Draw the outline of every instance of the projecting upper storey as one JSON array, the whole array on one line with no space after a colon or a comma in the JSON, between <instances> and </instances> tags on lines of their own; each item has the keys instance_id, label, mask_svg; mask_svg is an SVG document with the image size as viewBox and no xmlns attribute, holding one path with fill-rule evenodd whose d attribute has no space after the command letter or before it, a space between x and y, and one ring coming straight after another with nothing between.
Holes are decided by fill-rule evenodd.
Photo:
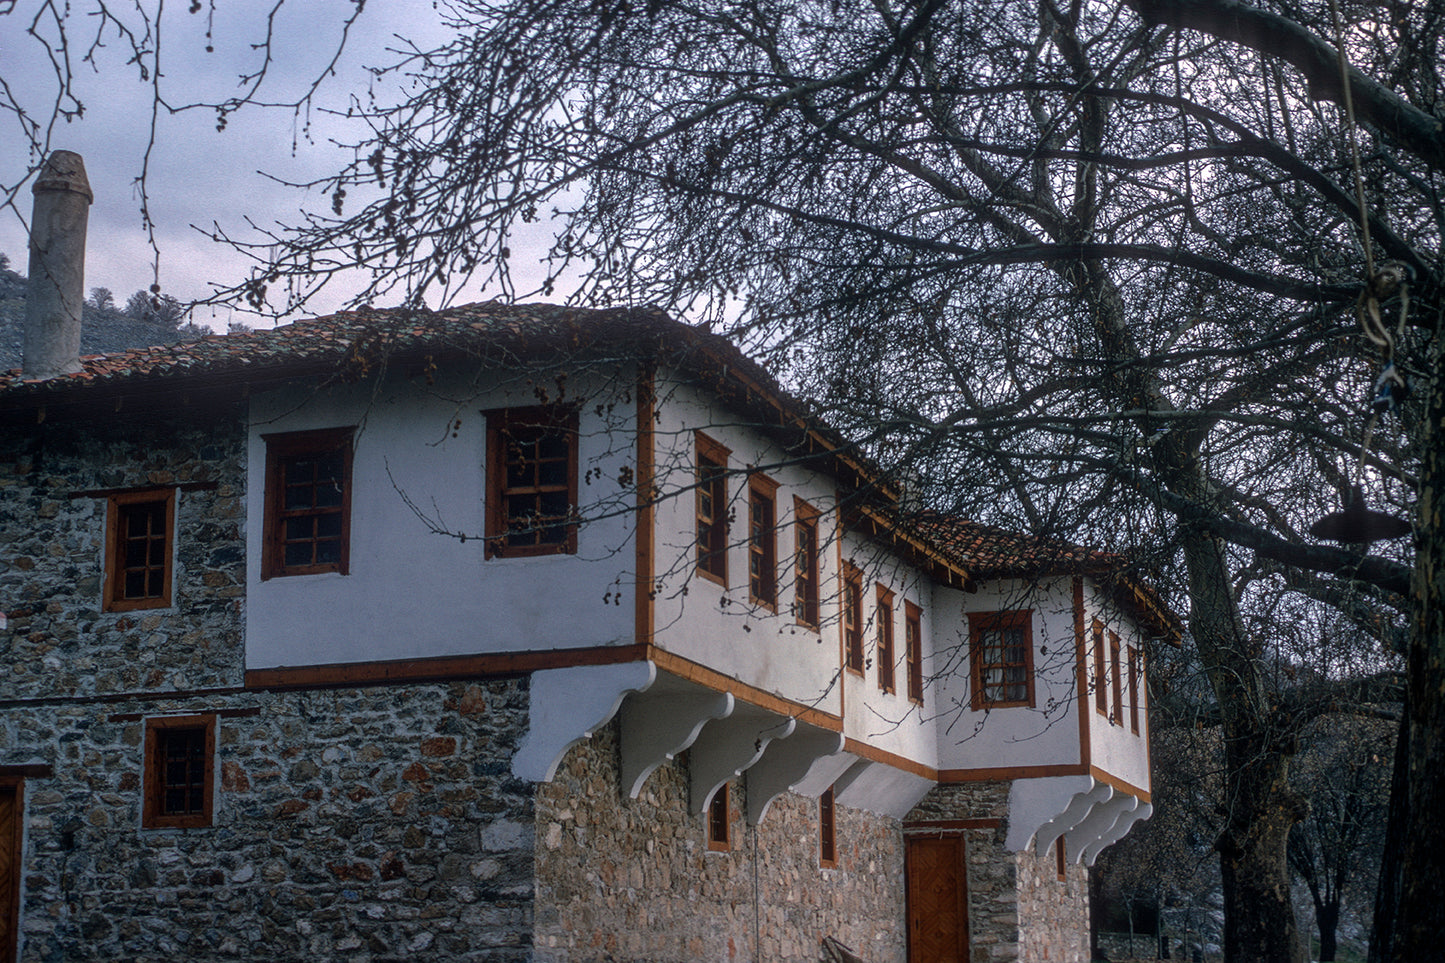
<instances>
[{"instance_id":1,"label":"projecting upper storey","mask_svg":"<svg viewBox=\"0 0 1445 963\"><path fill-rule=\"evenodd\" d=\"M900 519L895 498L843 444L731 345L657 313L482 304L416 317L394 312L347 313L275 329L84 360L83 372L38 382L0 373L0 419L18 424L104 411L161 419L176 408L243 410L246 557L244 646L247 685L278 687L497 672L533 672L533 734L518 756L518 774L546 779L565 748L620 713L624 778L634 788L661 761L691 746L695 809L725 780L748 770L751 785L816 794L834 785L840 802L902 814L937 781L1029 780L1015 823L1058 836L1091 819L1109 824L1076 833L1079 854L1128 820L1105 797L1149 802L1144 642L1178 636L1178 621L1112 557L932 515ZM126 592L126 560L105 553L95 561L111 591ZM771 794L749 792L758 820Z\"/></svg>"}]
</instances>

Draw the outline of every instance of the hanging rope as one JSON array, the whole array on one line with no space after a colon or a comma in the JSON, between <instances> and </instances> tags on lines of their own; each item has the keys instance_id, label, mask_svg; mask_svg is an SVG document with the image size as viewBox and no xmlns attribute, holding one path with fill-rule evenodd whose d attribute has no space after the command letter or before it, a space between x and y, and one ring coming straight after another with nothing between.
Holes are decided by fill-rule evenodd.
<instances>
[{"instance_id":1,"label":"hanging rope","mask_svg":"<svg viewBox=\"0 0 1445 963\"><path fill-rule=\"evenodd\" d=\"M1371 445L1375 428L1381 415L1396 410L1409 394L1411 388L1394 361L1395 349L1405 335L1409 305L1408 284L1411 272L1403 264L1387 264L1376 270L1366 200L1348 60L1345 53L1344 32L1337 0L1329 0L1336 42L1358 212L1358 219L1365 262L1365 283L1357 302L1356 311L1363 335L1381 351L1383 364L1375 383L1371 414L1366 424L1355 475L1357 486L1362 482L1365 456ZM1381 305L1393 297L1399 297L1399 313L1393 328L1386 323Z\"/></svg>"}]
</instances>

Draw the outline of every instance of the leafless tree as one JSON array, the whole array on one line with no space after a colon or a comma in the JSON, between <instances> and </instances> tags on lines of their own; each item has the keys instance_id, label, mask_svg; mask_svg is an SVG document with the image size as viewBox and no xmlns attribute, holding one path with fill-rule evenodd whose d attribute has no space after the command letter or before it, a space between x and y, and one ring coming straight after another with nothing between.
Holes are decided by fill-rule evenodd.
<instances>
[{"instance_id":1,"label":"leafless tree","mask_svg":"<svg viewBox=\"0 0 1445 963\"><path fill-rule=\"evenodd\" d=\"M1411 614L1409 693L1374 950L1383 959L1422 958L1432 950L1445 908L1427 889L1445 855L1438 822L1445 681L1445 545L1436 504L1445 388L1435 376L1442 301L1442 3L1137 0L1116 4L873 2L663 4L628 0L455 0L455 40L402 58L389 70L411 93L392 104L356 98L349 111L370 127L336 177L318 183L333 205L286 230L236 241L262 264L235 296L289 310L359 266L373 279L360 301L389 292L415 304L445 298L466 278L510 288L513 236L549 219L556 227L543 294L569 284L582 302L649 302L728 331L771 362L888 468L919 476L917 486L944 509L1006 511L1040 531L1126 536L1158 574L1178 573L1224 741L1227 815L1219 834L1229 959L1299 959L1284 848L1303 807L1288 778L1297 732L1312 711L1273 697L1270 635L1251 622L1261 586L1324 600L1395 639L1399 612ZM1418 507L1418 558L1396 547L1368 555L1306 541L1307 523L1362 481L1378 504ZM1398 394L1413 380L1428 396L1423 416L1409 403L1366 418L1378 384Z\"/></svg>"}]
</instances>

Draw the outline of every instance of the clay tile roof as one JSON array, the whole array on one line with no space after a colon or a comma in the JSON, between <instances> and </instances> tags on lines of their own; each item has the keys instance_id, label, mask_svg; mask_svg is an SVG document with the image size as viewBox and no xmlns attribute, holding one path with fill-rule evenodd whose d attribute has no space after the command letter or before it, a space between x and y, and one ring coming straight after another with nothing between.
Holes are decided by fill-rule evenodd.
<instances>
[{"instance_id":1,"label":"clay tile roof","mask_svg":"<svg viewBox=\"0 0 1445 963\"><path fill-rule=\"evenodd\" d=\"M659 334L669 328L686 329L655 310L587 310L537 304L510 305L490 301L434 312L409 312L398 309L349 311L242 334L206 336L198 340L82 357L82 372L45 380L24 380L19 369L0 371L0 399L11 402L94 387L187 378L234 376L266 372L281 376L298 368L344 363L352 355L375 348L418 351L474 351L487 346L520 345L530 339L546 341L589 334L610 336Z\"/></svg>"},{"instance_id":2,"label":"clay tile roof","mask_svg":"<svg viewBox=\"0 0 1445 963\"><path fill-rule=\"evenodd\" d=\"M1094 578L1127 609L1162 636L1178 644L1183 624L1154 588L1131 571L1129 559L1122 554L1091 549L1061 540L1011 531L954 516L926 511L910 519L910 526L976 579L1062 575L1085 575Z\"/></svg>"},{"instance_id":3,"label":"clay tile roof","mask_svg":"<svg viewBox=\"0 0 1445 963\"><path fill-rule=\"evenodd\" d=\"M1123 555L1086 548L1060 540L1020 533L956 517L935 513L924 513L913 521L917 530L976 577L986 577L1079 571L1092 573L1122 570L1128 563Z\"/></svg>"}]
</instances>

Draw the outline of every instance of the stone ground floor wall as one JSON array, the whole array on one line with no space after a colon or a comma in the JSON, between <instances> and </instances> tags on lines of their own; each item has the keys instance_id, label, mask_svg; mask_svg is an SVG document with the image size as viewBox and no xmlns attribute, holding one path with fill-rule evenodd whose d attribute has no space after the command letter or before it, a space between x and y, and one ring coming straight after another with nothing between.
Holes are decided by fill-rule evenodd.
<instances>
[{"instance_id":1,"label":"stone ground floor wall","mask_svg":"<svg viewBox=\"0 0 1445 963\"><path fill-rule=\"evenodd\" d=\"M1065 880L1059 882L1053 852L1043 857L1007 851L1009 781L947 784L936 787L905 817L906 832L947 832L964 836L967 871L970 963L1086 963L1089 958L1089 919L1087 868L1075 865L1066 867Z\"/></svg>"},{"instance_id":2,"label":"stone ground floor wall","mask_svg":"<svg viewBox=\"0 0 1445 963\"><path fill-rule=\"evenodd\" d=\"M1013 854L1017 864L1018 906L1020 922L1020 944L1019 959L1024 963L1087 963L1090 959L1090 923L1087 866L1065 863L1063 880L1058 879L1057 855L1051 848L1043 857L1035 856L1031 850Z\"/></svg>"},{"instance_id":3,"label":"stone ground floor wall","mask_svg":"<svg viewBox=\"0 0 1445 963\"><path fill-rule=\"evenodd\" d=\"M51 775L26 778L21 908L22 963L73 961L424 961L518 961L530 959L534 822L532 785L511 778L509 761L527 718L526 682L508 681L281 693L249 692L68 704L0 704L0 765L45 764ZM216 782L213 825L206 829L141 829L143 721L151 715L217 713Z\"/></svg>"},{"instance_id":4,"label":"stone ground floor wall","mask_svg":"<svg viewBox=\"0 0 1445 963\"><path fill-rule=\"evenodd\" d=\"M788 793L774 801L756 830L744 824L745 777L732 783L731 851L709 852L704 816L689 814L686 760L662 766L647 779L637 801L622 799L619 792L617 732L615 724L567 753L553 782L537 787L537 836L536 959L550 963L624 960L669 961L817 961L822 939L831 935L872 963L902 963L906 957L902 832L899 821L858 810L837 809L837 869L819 867L818 802Z\"/></svg>"}]
</instances>

